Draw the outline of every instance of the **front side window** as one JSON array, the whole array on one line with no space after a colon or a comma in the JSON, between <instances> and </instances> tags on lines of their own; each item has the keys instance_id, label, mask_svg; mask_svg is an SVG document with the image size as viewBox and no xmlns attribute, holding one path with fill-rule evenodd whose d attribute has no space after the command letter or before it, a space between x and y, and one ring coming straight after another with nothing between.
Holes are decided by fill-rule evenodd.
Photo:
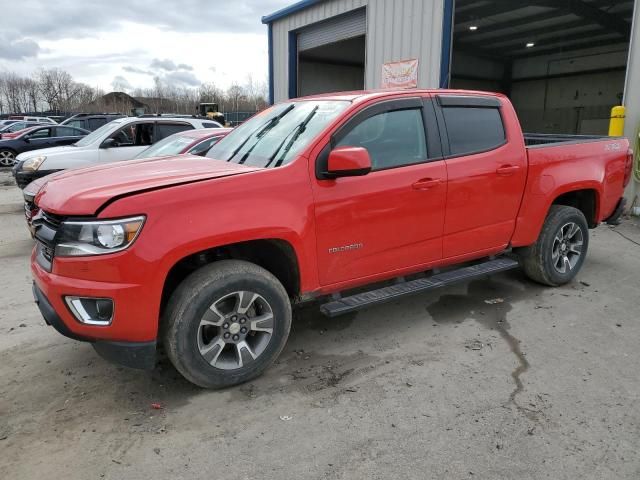
<instances>
[{"instance_id":1,"label":"front side window","mask_svg":"<svg viewBox=\"0 0 640 480\"><path fill-rule=\"evenodd\" d=\"M107 138L111 137L110 133L117 129L121 122L122 121L113 121L113 122L106 124L89 134L85 137L76 143L75 145L79 147L84 147L92 144L98 141L102 141L106 135L110 135Z\"/></svg>"},{"instance_id":2,"label":"front side window","mask_svg":"<svg viewBox=\"0 0 640 480\"><path fill-rule=\"evenodd\" d=\"M117 147L138 146L147 146L154 143L153 133L154 129L154 124L150 122L151 123L132 123L116 131L110 138L114 139Z\"/></svg>"},{"instance_id":3,"label":"front side window","mask_svg":"<svg viewBox=\"0 0 640 480\"><path fill-rule=\"evenodd\" d=\"M51 128L43 128L37 130L33 132L28 133L27 136L31 139L36 139L47 138L51 137Z\"/></svg>"},{"instance_id":4,"label":"front side window","mask_svg":"<svg viewBox=\"0 0 640 480\"><path fill-rule=\"evenodd\" d=\"M449 140L451 155L460 155L477 153L494 149L504 144L506 140L505 132L499 108L475 107L444 107L443 112Z\"/></svg>"},{"instance_id":5,"label":"front side window","mask_svg":"<svg viewBox=\"0 0 640 480\"><path fill-rule=\"evenodd\" d=\"M351 104L347 101L315 100L290 102L277 105L256 115L238 127L209 150L207 157L255 167L274 168L288 164L321 132Z\"/></svg>"},{"instance_id":6,"label":"front side window","mask_svg":"<svg viewBox=\"0 0 640 480\"><path fill-rule=\"evenodd\" d=\"M364 147L369 153L372 164L372 170L378 170L392 168L421 163L427 160L427 149L422 112L420 108L413 108L409 109L383 112L367 118L350 130L336 146Z\"/></svg>"}]
</instances>

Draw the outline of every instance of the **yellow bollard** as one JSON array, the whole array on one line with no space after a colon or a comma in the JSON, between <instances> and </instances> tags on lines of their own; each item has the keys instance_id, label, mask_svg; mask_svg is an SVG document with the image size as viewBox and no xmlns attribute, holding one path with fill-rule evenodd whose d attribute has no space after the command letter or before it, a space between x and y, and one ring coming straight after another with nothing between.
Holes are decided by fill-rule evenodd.
<instances>
[{"instance_id":1,"label":"yellow bollard","mask_svg":"<svg viewBox=\"0 0 640 480\"><path fill-rule=\"evenodd\" d=\"M609 131L608 136L619 137L623 136L624 132L625 116L626 110L624 106L614 106L611 111Z\"/></svg>"}]
</instances>

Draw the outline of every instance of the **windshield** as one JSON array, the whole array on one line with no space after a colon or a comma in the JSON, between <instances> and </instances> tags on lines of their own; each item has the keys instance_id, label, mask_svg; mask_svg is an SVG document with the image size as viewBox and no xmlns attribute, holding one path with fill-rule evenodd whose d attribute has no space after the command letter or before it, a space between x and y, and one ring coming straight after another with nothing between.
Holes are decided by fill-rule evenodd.
<instances>
[{"instance_id":1,"label":"windshield","mask_svg":"<svg viewBox=\"0 0 640 480\"><path fill-rule=\"evenodd\" d=\"M237 128L223 139L208 152L208 157L256 167L273 168L288 164L304 147L333 120L351 104L347 101L309 100L277 105L255 116Z\"/></svg>"},{"instance_id":2,"label":"windshield","mask_svg":"<svg viewBox=\"0 0 640 480\"><path fill-rule=\"evenodd\" d=\"M115 120L111 122L104 125L83 138L74 144L77 146L82 147L87 146L101 139L105 135L116 129L120 124L121 122Z\"/></svg>"},{"instance_id":3,"label":"windshield","mask_svg":"<svg viewBox=\"0 0 640 480\"><path fill-rule=\"evenodd\" d=\"M178 133L170 136L162 140L151 146L139 154L136 158L141 159L155 157L177 155L183 153L184 150L195 141L193 138Z\"/></svg>"},{"instance_id":4,"label":"windshield","mask_svg":"<svg viewBox=\"0 0 640 480\"><path fill-rule=\"evenodd\" d=\"M0 131L1 132L12 133L26 128L31 125L30 124L26 122L17 122L3 127Z\"/></svg>"}]
</instances>

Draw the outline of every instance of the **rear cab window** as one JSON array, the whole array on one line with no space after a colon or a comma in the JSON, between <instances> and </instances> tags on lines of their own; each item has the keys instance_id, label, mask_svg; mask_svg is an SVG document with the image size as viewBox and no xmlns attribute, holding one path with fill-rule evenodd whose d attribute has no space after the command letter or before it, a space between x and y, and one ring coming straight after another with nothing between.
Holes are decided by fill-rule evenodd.
<instances>
[{"instance_id":1,"label":"rear cab window","mask_svg":"<svg viewBox=\"0 0 640 480\"><path fill-rule=\"evenodd\" d=\"M501 105L498 99L490 97L439 96L438 100L440 105L448 138L449 156L459 156L485 152L498 148L506 143L506 134L500 109Z\"/></svg>"}]
</instances>

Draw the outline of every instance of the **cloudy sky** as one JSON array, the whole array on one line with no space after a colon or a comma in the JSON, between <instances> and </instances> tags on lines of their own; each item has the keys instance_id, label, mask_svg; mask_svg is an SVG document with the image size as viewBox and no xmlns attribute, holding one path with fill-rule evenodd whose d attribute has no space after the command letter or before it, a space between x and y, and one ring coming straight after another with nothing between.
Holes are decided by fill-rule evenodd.
<instances>
[{"instance_id":1,"label":"cloudy sky","mask_svg":"<svg viewBox=\"0 0 640 480\"><path fill-rule=\"evenodd\" d=\"M250 73L256 81L267 80L267 27L260 22L262 16L291 4L295 0L0 0L1 23L0 32L0 70L28 74L42 68L58 67L71 73L76 80L108 90L115 85L123 89L135 87L151 87L154 76L159 76L177 85L194 86L211 81L224 88L236 80L242 84Z\"/></svg>"}]
</instances>

